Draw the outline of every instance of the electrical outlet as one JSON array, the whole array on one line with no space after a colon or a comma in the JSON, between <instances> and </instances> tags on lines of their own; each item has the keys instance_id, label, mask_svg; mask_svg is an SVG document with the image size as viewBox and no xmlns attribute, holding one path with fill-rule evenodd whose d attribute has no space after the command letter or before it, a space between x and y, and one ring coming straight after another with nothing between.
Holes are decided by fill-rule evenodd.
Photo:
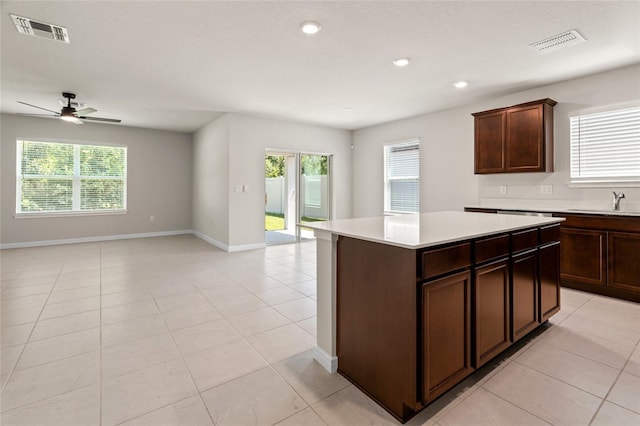
<instances>
[{"instance_id":1,"label":"electrical outlet","mask_svg":"<svg viewBox=\"0 0 640 426\"><path fill-rule=\"evenodd\" d=\"M149 220L152 222L156 221L155 220L155 216L151 215Z\"/></svg>"},{"instance_id":2,"label":"electrical outlet","mask_svg":"<svg viewBox=\"0 0 640 426\"><path fill-rule=\"evenodd\" d=\"M242 185L235 185L235 192L242 192Z\"/></svg>"},{"instance_id":3,"label":"electrical outlet","mask_svg":"<svg viewBox=\"0 0 640 426\"><path fill-rule=\"evenodd\" d=\"M501 185L499 188L500 195L501 194L506 195L508 190L507 191L507 186L505 185Z\"/></svg>"},{"instance_id":4,"label":"electrical outlet","mask_svg":"<svg viewBox=\"0 0 640 426\"><path fill-rule=\"evenodd\" d=\"M550 195L553 194L553 186L551 185L540 185L540 194L546 195Z\"/></svg>"}]
</instances>

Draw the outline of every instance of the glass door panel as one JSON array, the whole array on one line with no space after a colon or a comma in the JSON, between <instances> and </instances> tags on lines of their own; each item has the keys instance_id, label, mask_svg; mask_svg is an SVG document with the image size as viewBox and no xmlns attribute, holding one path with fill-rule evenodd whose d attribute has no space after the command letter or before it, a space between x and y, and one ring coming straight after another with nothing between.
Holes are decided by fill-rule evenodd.
<instances>
[{"instance_id":1,"label":"glass door panel","mask_svg":"<svg viewBox=\"0 0 640 426\"><path fill-rule=\"evenodd\" d=\"M298 230L299 238L313 238L313 230L304 227L304 223L320 221L330 220L331 216L331 178L330 171L331 155L300 154L299 193L299 222L301 225Z\"/></svg>"}]
</instances>

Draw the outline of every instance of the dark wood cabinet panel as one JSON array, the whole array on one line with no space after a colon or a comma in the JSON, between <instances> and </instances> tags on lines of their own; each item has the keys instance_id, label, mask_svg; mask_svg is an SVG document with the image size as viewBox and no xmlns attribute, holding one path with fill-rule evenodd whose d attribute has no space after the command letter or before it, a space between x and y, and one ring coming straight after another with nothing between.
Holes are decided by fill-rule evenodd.
<instances>
[{"instance_id":1,"label":"dark wood cabinet panel","mask_svg":"<svg viewBox=\"0 0 640 426\"><path fill-rule=\"evenodd\" d=\"M516 253L534 248L538 245L538 230L524 230L524 231L513 232L511 239L512 243L512 251Z\"/></svg>"},{"instance_id":2,"label":"dark wood cabinet panel","mask_svg":"<svg viewBox=\"0 0 640 426\"><path fill-rule=\"evenodd\" d=\"M554 226L540 227L540 236L539 243L542 245L550 243L560 241L560 231L561 225L552 225Z\"/></svg>"},{"instance_id":3,"label":"dark wood cabinet panel","mask_svg":"<svg viewBox=\"0 0 640 426\"><path fill-rule=\"evenodd\" d=\"M509 252L509 234L504 234L498 236L482 239L475 242L475 264L481 264L489 261L508 256Z\"/></svg>"},{"instance_id":4,"label":"dark wood cabinet panel","mask_svg":"<svg viewBox=\"0 0 640 426\"><path fill-rule=\"evenodd\" d=\"M505 120L506 116L505 111L498 111L476 116L475 123L475 173L498 173L505 171Z\"/></svg>"},{"instance_id":5,"label":"dark wood cabinet panel","mask_svg":"<svg viewBox=\"0 0 640 426\"><path fill-rule=\"evenodd\" d=\"M475 156L475 174L526 172L553 172L553 107L557 103L549 98L505 108L481 112L473 114L475 134L474 140Z\"/></svg>"},{"instance_id":6,"label":"dark wood cabinet panel","mask_svg":"<svg viewBox=\"0 0 640 426\"><path fill-rule=\"evenodd\" d=\"M610 287L635 293L640 294L640 234L613 232L608 233L608 262L609 280L608 284Z\"/></svg>"},{"instance_id":7,"label":"dark wood cabinet panel","mask_svg":"<svg viewBox=\"0 0 640 426\"><path fill-rule=\"evenodd\" d=\"M371 396L398 416L414 412L416 408L417 370L417 338L416 301L418 297L415 273L416 269L416 252L412 250L351 238L341 237L338 242L337 277L337 354L339 361L338 369L344 375L366 391Z\"/></svg>"},{"instance_id":8,"label":"dark wood cabinet panel","mask_svg":"<svg viewBox=\"0 0 640 426\"><path fill-rule=\"evenodd\" d=\"M594 285L604 286L607 282L607 267L605 259L607 244L606 232L574 228L563 228L561 230L561 254L560 258L561 262L561 279Z\"/></svg>"},{"instance_id":9,"label":"dark wood cabinet panel","mask_svg":"<svg viewBox=\"0 0 640 426\"><path fill-rule=\"evenodd\" d=\"M510 344L509 261L506 259L477 269L474 274L475 322L475 353L474 366L478 368L508 347Z\"/></svg>"},{"instance_id":10,"label":"dark wood cabinet panel","mask_svg":"<svg viewBox=\"0 0 640 426\"><path fill-rule=\"evenodd\" d=\"M469 267L471 263L471 243L464 243L426 251L422 253L422 278L427 279Z\"/></svg>"},{"instance_id":11,"label":"dark wood cabinet panel","mask_svg":"<svg viewBox=\"0 0 640 426\"><path fill-rule=\"evenodd\" d=\"M513 331L512 341L514 342L518 340L538 326L538 273L537 250L534 250L520 254L512 259L511 269L512 277L512 333Z\"/></svg>"},{"instance_id":12,"label":"dark wood cabinet panel","mask_svg":"<svg viewBox=\"0 0 640 426\"><path fill-rule=\"evenodd\" d=\"M445 392L473 371L471 364L471 276L469 271L445 277L422 285L423 327L423 403L428 403Z\"/></svg>"},{"instance_id":13,"label":"dark wood cabinet panel","mask_svg":"<svg viewBox=\"0 0 640 426\"><path fill-rule=\"evenodd\" d=\"M559 242L539 248L539 269L540 273L539 278L540 285L539 310L539 320L541 323L547 320L554 314L560 310L560 286L558 285L560 273L560 264L559 260L560 246Z\"/></svg>"}]
</instances>

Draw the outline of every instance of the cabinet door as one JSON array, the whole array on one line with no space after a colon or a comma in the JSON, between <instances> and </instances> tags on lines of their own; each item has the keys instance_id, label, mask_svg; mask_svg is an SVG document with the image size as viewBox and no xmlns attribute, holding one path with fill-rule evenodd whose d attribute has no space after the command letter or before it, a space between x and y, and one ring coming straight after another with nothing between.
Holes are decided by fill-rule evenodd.
<instances>
[{"instance_id":1,"label":"cabinet door","mask_svg":"<svg viewBox=\"0 0 640 426\"><path fill-rule=\"evenodd\" d=\"M538 274L537 249L514 256L512 262L512 319L513 341L515 342L538 326Z\"/></svg>"},{"instance_id":2,"label":"cabinet door","mask_svg":"<svg viewBox=\"0 0 640 426\"><path fill-rule=\"evenodd\" d=\"M559 263L560 253L560 243L555 243L540 248L539 254L540 274L539 278L540 284L539 288L540 292L539 302L540 310L539 316L541 324L554 314L560 310L560 288L559 283L560 267Z\"/></svg>"},{"instance_id":3,"label":"cabinet door","mask_svg":"<svg viewBox=\"0 0 640 426\"><path fill-rule=\"evenodd\" d=\"M609 277L608 285L613 288L629 291L640 294L640 234L610 232L608 244L608 279Z\"/></svg>"},{"instance_id":4,"label":"cabinet door","mask_svg":"<svg viewBox=\"0 0 640 426\"><path fill-rule=\"evenodd\" d=\"M422 285L423 369L423 403L431 401L448 390L473 371L471 364L470 310L471 302L471 279L470 272L467 271L445 277Z\"/></svg>"},{"instance_id":5,"label":"cabinet door","mask_svg":"<svg viewBox=\"0 0 640 426\"><path fill-rule=\"evenodd\" d=\"M478 368L510 345L509 302L509 263L507 259L479 268L475 270L475 289L474 293L475 299L475 358L474 366Z\"/></svg>"},{"instance_id":6,"label":"cabinet door","mask_svg":"<svg viewBox=\"0 0 640 426\"><path fill-rule=\"evenodd\" d=\"M505 146L506 156L506 172L529 172L544 171L544 158L543 105L530 106L517 108L511 108L506 111L506 142Z\"/></svg>"},{"instance_id":7,"label":"cabinet door","mask_svg":"<svg viewBox=\"0 0 640 426\"><path fill-rule=\"evenodd\" d=\"M606 232L602 231L596 231L574 228L569 228L561 227L560 235L561 245L561 261L560 265L561 279L591 285L605 286L607 281L606 261L607 245Z\"/></svg>"},{"instance_id":8,"label":"cabinet door","mask_svg":"<svg viewBox=\"0 0 640 426\"><path fill-rule=\"evenodd\" d=\"M490 173L499 173L505 171L504 143L505 139L505 112L503 111L475 115L475 174Z\"/></svg>"}]
</instances>

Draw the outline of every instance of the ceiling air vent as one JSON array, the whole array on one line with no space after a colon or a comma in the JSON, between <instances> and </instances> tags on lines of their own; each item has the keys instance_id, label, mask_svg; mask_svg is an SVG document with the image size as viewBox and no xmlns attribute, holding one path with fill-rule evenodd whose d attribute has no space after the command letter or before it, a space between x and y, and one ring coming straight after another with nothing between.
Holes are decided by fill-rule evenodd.
<instances>
[{"instance_id":1,"label":"ceiling air vent","mask_svg":"<svg viewBox=\"0 0 640 426\"><path fill-rule=\"evenodd\" d=\"M66 28L46 23L39 22L23 17L11 14L12 19L19 33L59 41L66 43L69 43L68 33Z\"/></svg>"},{"instance_id":2,"label":"ceiling air vent","mask_svg":"<svg viewBox=\"0 0 640 426\"><path fill-rule=\"evenodd\" d=\"M571 30L566 32L565 32L540 41L528 45L540 53L547 53L584 42L587 40L575 30Z\"/></svg>"}]
</instances>

